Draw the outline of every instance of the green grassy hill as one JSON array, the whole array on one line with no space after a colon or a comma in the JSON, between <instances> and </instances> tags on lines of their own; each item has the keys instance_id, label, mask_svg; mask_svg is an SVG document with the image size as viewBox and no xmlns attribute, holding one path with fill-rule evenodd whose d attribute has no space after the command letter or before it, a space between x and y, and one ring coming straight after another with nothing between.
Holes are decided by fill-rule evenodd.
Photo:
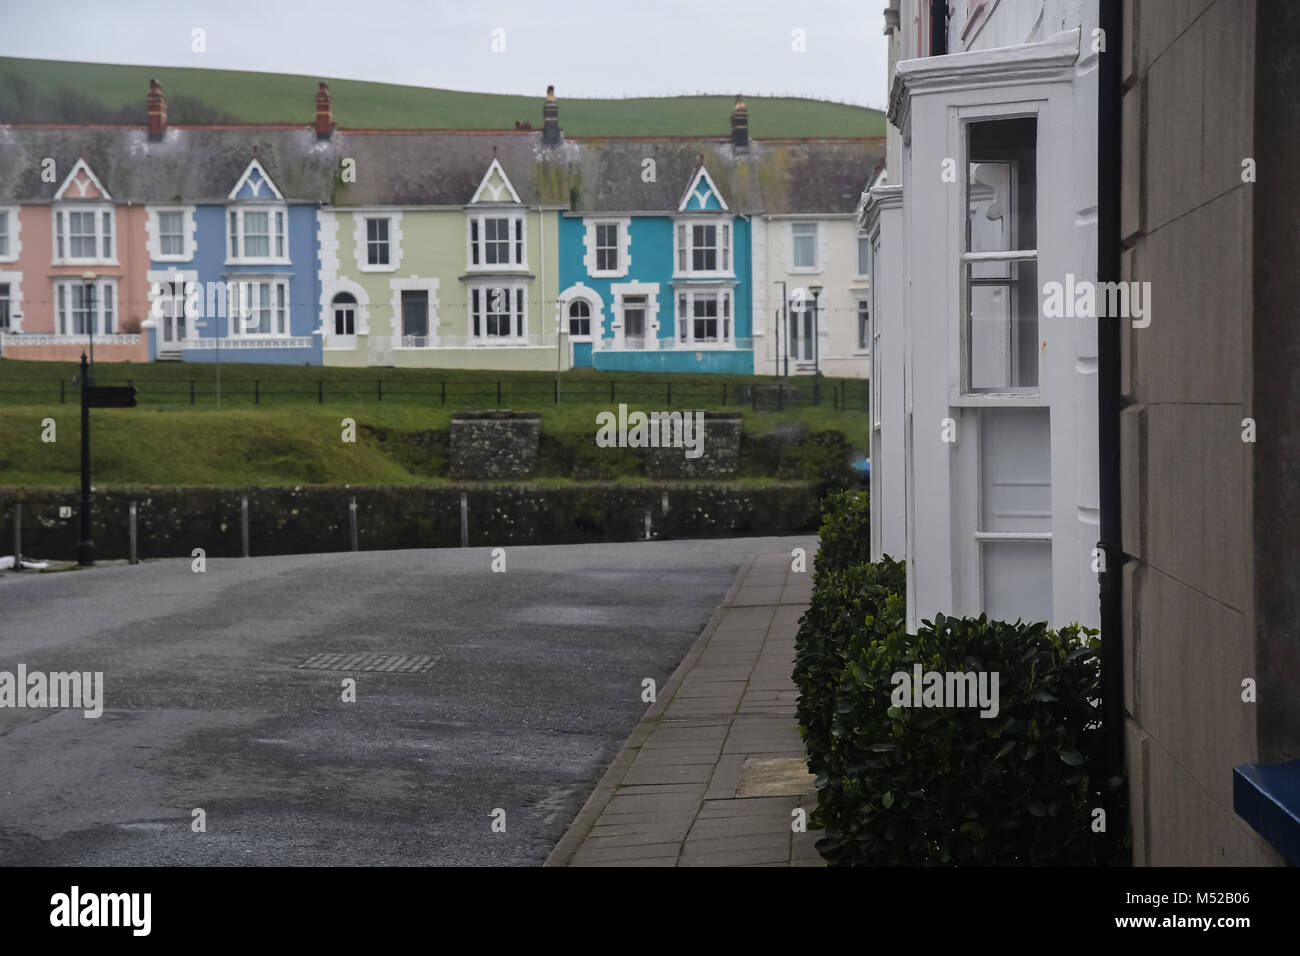
<instances>
[{"instance_id":1,"label":"green grassy hill","mask_svg":"<svg viewBox=\"0 0 1300 956\"><path fill-rule=\"evenodd\" d=\"M169 120L176 124L251 123L311 123L314 119L314 98L318 79L330 84L335 120L341 127L502 129L525 121L540 129L544 86L531 95L487 94L320 77L191 68L112 65L0 57L0 122L47 122L145 124L145 97L150 77L160 80L167 95ZM566 99L560 90L560 126L570 136L719 136L728 134L732 95L621 99ZM797 98L747 97L751 135L756 138L877 137L886 135L883 113L863 107Z\"/></svg>"}]
</instances>

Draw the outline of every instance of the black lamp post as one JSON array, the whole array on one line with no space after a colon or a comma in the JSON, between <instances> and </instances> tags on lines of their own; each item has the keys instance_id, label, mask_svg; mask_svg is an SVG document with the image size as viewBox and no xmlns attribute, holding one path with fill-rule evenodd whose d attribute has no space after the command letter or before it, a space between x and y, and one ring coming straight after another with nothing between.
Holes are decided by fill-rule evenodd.
<instances>
[{"instance_id":1,"label":"black lamp post","mask_svg":"<svg viewBox=\"0 0 1300 956\"><path fill-rule=\"evenodd\" d=\"M79 522L78 564L84 568L94 565L94 543L91 536L91 507L89 409L88 380L90 368L87 362L87 357L84 352L81 357L80 375L81 395L81 484Z\"/></svg>"},{"instance_id":2,"label":"black lamp post","mask_svg":"<svg viewBox=\"0 0 1300 956\"><path fill-rule=\"evenodd\" d=\"M82 272L83 288L83 306L86 316L86 326L88 337L90 370L93 378L94 361L93 348L93 336L97 320L96 311L96 304L94 296L94 284L96 277L96 273L92 271Z\"/></svg>"},{"instance_id":3,"label":"black lamp post","mask_svg":"<svg viewBox=\"0 0 1300 956\"><path fill-rule=\"evenodd\" d=\"M814 405L820 405L820 385L819 342L820 338L819 317L819 306L818 299L824 287L819 283L813 283L809 285L809 290L813 296L813 327L815 372L814 377Z\"/></svg>"}]
</instances>

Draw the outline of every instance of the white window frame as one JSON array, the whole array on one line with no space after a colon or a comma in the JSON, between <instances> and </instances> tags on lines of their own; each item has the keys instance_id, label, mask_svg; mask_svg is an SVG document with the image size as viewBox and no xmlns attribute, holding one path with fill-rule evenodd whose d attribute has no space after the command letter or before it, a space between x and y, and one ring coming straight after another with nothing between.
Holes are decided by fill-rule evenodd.
<instances>
[{"instance_id":1,"label":"white window frame","mask_svg":"<svg viewBox=\"0 0 1300 956\"><path fill-rule=\"evenodd\" d=\"M146 227L149 256L152 261L161 262L188 262L193 259L196 247L195 236L196 232L195 207L191 205L162 205L147 207ZM180 213L182 217L181 239L183 244L181 253L163 253L162 244L161 215L165 213Z\"/></svg>"},{"instance_id":2,"label":"white window frame","mask_svg":"<svg viewBox=\"0 0 1300 956\"><path fill-rule=\"evenodd\" d=\"M854 312L854 352L858 355L867 355L871 349L871 326L873 315L873 302L869 291L864 292L860 291L853 294ZM866 322L864 327L862 317L865 305Z\"/></svg>"},{"instance_id":3,"label":"white window frame","mask_svg":"<svg viewBox=\"0 0 1300 956\"><path fill-rule=\"evenodd\" d=\"M529 283L517 281L472 282L466 289L467 326L468 340L475 347L499 347L505 345L516 345L529 341ZM509 335L487 335L487 323L491 294L498 289L504 289L507 293L507 310L504 314L509 315ZM476 332L474 308L475 293L477 293L481 314Z\"/></svg>"},{"instance_id":4,"label":"white window frame","mask_svg":"<svg viewBox=\"0 0 1300 956\"><path fill-rule=\"evenodd\" d=\"M52 206L52 265L117 265L117 227L115 206L110 202L69 203L57 202ZM72 248L71 223L70 217L72 213L92 215L94 256L71 256ZM109 225L107 234L109 255L104 255L106 214Z\"/></svg>"},{"instance_id":5,"label":"white window frame","mask_svg":"<svg viewBox=\"0 0 1300 956\"><path fill-rule=\"evenodd\" d=\"M584 296L574 296L564 304L563 329L571 341L583 342L592 341L596 338L595 331L599 327L600 315L591 299ZM579 304L586 306L588 313L589 330L585 333L576 333L572 331L572 322L576 320L571 314L572 307Z\"/></svg>"},{"instance_id":6,"label":"white window frame","mask_svg":"<svg viewBox=\"0 0 1300 956\"><path fill-rule=\"evenodd\" d=\"M21 231L20 206L0 206L0 220L4 220L3 239L3 246L0 246L0 262L14 262L19 259L22 247L20 236Z\"/></svg>"},{"instance_id":7,"label":"white window frame","mask_svg":"<svg viewBox=\"0 0 1300 956\"><path fill-rule=\"evenodd\" d=\"M595 289L578 282L560 294L559 300L558 329L560 333L568 335L570 341L583 342L600 340L603 336L604 300ZM591 311L591 333L586 336L575 336L569 333L569 307L577 300L585 300Z\"/></svg>"},{"instance_id":8,"label":"white window frame","mask_svg":"<svg viewBox=\"0 0 1300 956\"><path fill-rule=\"evenodd\" d=\"M270 340L292 337L292 307L289 278L282 275L241 275L229 277L238 304L228 304L229 319L227 325L229 338ZM253 302L260 299L260 293L252 294L250 288L264 285L268 285L269 332L246 332L246 325L252 317ZM276 328L283 319L283 330Z\"/></svg>"},{"instance_id":9,"label":"white window frame","mask_svg":"<svg viewBox=\"0 0 1300 956\"><path fill-rule=\"evenodd\" d=\"M402 215L401 211L359 209L353 211L353 228L354 258L358 271L366 273L394 273L400 268L403 256L403 242ZM368 221L381 219L388 221L388 264L370 264L369 256Z\"/></svg>"},{"instance_id":10,"label":"white window frame","mask_svg":"<svg viewBox=\"0 0 1300 956\"><path fill-rule=\"evenodd\" d=\"M789 236L791 252L789 270L791 274L814 274L822 271L822 264L820 252L820 234L819 223L811 220L797 220L789 222ZM802 227L812 227L812 233L813 261L811 265L799 265L797 259L797 242L796 229Z\"/></svg>"},{"instance_id":11,"label":"white window frame","mask_svg":"<svg viewBox=\"0 0 1300 956\"><path fill-rule=\"evenodd\" d=\"M737 340L736 331L737 316L736 307L737 296L735 286L725 285L687 286L679 285L675 288L676 348L701 351L735 349ZM695 301L704 299L717 299L716 315L718 335L716 340L697 339L695 335ZM680 309L685 300L685 313Z\"/></svg>"},{"instance_id":12,"label":"white window frame","mask_svg":"<svg viewBox=\"0 0 1300 956\"><path fill-rule=\"evenodd\" d=\"M734 278L735 259L734 252L735 237L734 223L731 217L708 217L675 218L673 229L673 261L675 278ZM696 226L712 226L716 228L715 237L716 249L715 270L697 270L693 268L695 247L694 230Z\"/></svg>"},{"instance_id":13,"label":"white window frame","mask_svg":"<svg viewBox=\"0 0 1300 956\"><path fill-rule=\"evenodd\" d=\"M0 284L6 284L10 287L9 298L9 328L5 331L9 334L21 333L22 329L23 316L21 305L23 297L22 290L22 283L23 273L19 271L8 271L0 270Z\"/></svg>"},{"instance_id":14,"label":"white window frame","mask_svg":"<svg viewBox=\"0 0 1300 956\"><path fill-rule=\"evenodd\" d=\"M855 238L857 239L855 264L855 278L860 279L868 278L871 273L871 241L867 231L859 229Z\"/></svg>"},{"instance_id":15,"label":"white window frame","mask_svg":"<svg viewBox=\"0 0 1300 956\"><path fill-rule=\"evenodd\" d=\"M620 278L626 276L631 266L630 241L630 217L616 218L584 218L584 266L588 275L594 278ZM613 225L619 230L615 247L617 258L617 266L611 270L598 268L598 250L597 245L598 227Z\"/></svg>"},{"instance_id":16,"label":"white window frame","mask_svg":"<svg viewBox=\"0 0 1300 956\"><path fill-rule=\"evenodd\" d=\"M226 265L290 265L290 232L288 206L281 202L260 202L242 201L226 205L223 218L223 229L226 239ZM249 213L267 213L268 256L250 256L246 255L247 235L244 216ZM232 214L236 216L238 249L237 256L231 242L230 218ZM277 247L283 244L283 255L276 255ZM281 231L276 227L280 224L284 227Z\"/></svg>"},{"instance_id":17,"label":"white window frame","mask_svg":"<svg viewBox=\"0 0 1300 956\"><path fill-rule=\"evenodd\" d=\"M478 273L528 272L528 227L526 210L514 206L485 209L477 208L466 215L466 254L467 272ZM508 263L486 264L486 221L490 219L506 219L509 224L510 237L507 241Z\"/></svg>"},{"instance_id":18,"label":"white window frame","mask_svg":"<svg viewBox=\"0 0 1300 956\"><path fill-rule=\"evenodd\" d=\"M117 294L118 279L109 277L97 277L92 283L95 287L95 312L94 317L95 335L118 334L121 322L121 304ZM77 340L88 338L88 332L69 331L73 323L73 288L81 289L87 284L80 277L57 278L54 283L54 335L59 338ZM111 328L106 327L105 307L110 298L105 293L105 289L111 289L112 312L111 317Z\"/></svg>"}]
</instances>

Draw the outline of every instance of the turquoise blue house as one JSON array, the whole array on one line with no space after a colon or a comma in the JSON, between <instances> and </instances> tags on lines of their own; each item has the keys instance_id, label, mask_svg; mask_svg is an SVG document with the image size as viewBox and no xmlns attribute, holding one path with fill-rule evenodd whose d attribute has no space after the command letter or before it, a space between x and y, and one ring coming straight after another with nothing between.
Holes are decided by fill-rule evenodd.
<instances>
[{"instance_id":1,"label":"turquoise blue house","mask_svg":"<svg viewBox=\"0 0 1300 956\"><path fill-rule=\"evenodd\" d=\"M731 373L754 372L751 303L751 220L733 211L701 160L686 183L676 207L658 211L562 212L559 233L559 318L568 330L573 366L603 370Z\"/></svg>"},{"instance_id":2,"label":"turquoise blue house","mask_svg":"<svg viewBox=\"0 0 1300 956\"><path fill-rule=\"evenodd\" d=\"M322 344L318 329L319 272L317 202L296 202L284 194L257 158L250 160L221 201L181 205L151 204L148 208L149 277L151 292L151 308L150 359L208 362L220 360L245 363L322 364Z\"/></svg>"}]
</instances>

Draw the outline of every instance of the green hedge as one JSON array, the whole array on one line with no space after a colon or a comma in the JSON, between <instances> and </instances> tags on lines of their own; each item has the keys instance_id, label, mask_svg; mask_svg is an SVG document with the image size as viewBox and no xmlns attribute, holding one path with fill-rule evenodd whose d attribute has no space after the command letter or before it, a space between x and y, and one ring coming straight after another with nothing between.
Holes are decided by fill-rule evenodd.
<instances>
[{"instance_id":1,"label":"green hedge","mask_svg":"<svg viewBox=\"0 0 1300 956\"><path fill-rule=\"evenodd\" d=\"M870 518L869 495L865 492L842 490L825 495L821 500L822 519L819 531L819 547L815 560L814 571L816 576L870 562Z\"/></svg>"},{"instance_id":2,"label":"green hedge","mask_svg":"<svg viewBox=\"0 0 1300 956\"><path fill-rule=\"evenodd\" d=\"M865 496L833 495L826 499L812 600L797 634L794 679L800 691L797 713L819 796L812 824L824 830L817 849L834 865L1099 864L1123 862L1126 839L1094 830L1093 811L1103 805L1102 789L1113 789L1119 806L1125 797L1121 779L1103 781L1100 766L1100 668L1098 632L1074 625L1052 632L1043 624L938 616L910 636L905 630L905 565L887 558L873 564L862 557L868 539ZM924 672L983 674L989 690L997 673L997 712L978 706L919 706L902 696L894 675L913 676L915 664Z\"/></svg>"}]
</instances>

